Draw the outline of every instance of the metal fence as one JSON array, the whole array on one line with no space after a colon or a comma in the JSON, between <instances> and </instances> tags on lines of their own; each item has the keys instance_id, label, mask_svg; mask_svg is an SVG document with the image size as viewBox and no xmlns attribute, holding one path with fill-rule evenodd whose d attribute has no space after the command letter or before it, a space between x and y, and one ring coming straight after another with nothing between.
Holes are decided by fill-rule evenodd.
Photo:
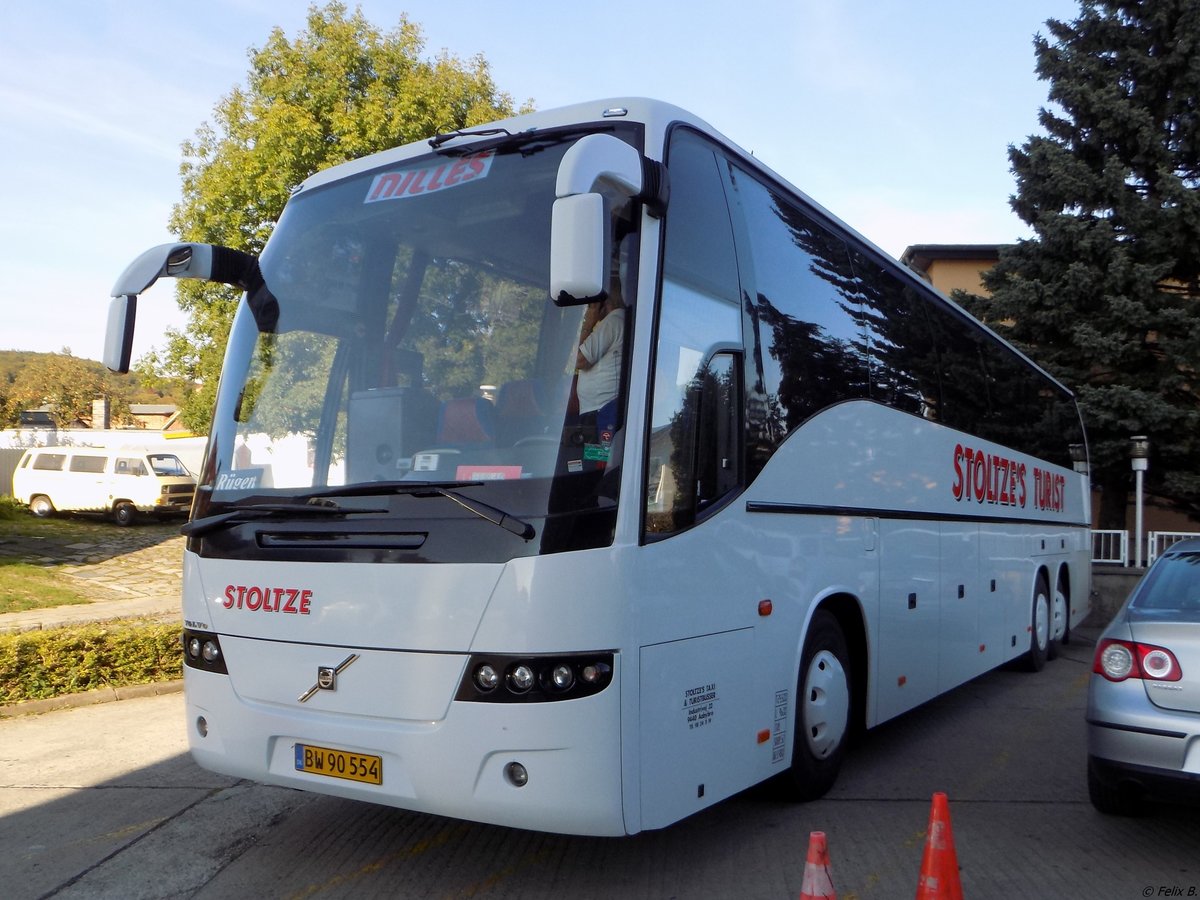
<instances>
[{"instance_id":1,"label":"metal fence","mask_svg":"<svg viewBox=\"0 0 1200 900\"><path fill-rule=\"evenodd\" d=\"M1092 530L1092 563L1121 565L1127 567L1129 559L1129 536L1127 531L1121 530Z\"/></svg>"},{"instance_id":2,"label":"metal fence","mask_svg":"<svg viewBox=\"0 0 1200 900\"><path fill-rule=\"evenodd\" d=\"M1130 562L1132 542L1128 532L1123 530L1092 530L1092 562L1098 564L1109 564L1123 566L1128 566ZM1181 540L1200 537L1200 532L1149 531L1146 537L1146 566L1152 564L1157 557L1173 544Z\"/></svg>"},{"instance_id":3,"label":"metal fence","mask_svg":"<svg viewBox=\"0 0 1200 900\"><path fill-rule=\"evenodd\" d=\"M25 451L21 448L12 449L0 448L0 496L12 496L12 477L19 462Z\"/></svg>"}]
</instances>

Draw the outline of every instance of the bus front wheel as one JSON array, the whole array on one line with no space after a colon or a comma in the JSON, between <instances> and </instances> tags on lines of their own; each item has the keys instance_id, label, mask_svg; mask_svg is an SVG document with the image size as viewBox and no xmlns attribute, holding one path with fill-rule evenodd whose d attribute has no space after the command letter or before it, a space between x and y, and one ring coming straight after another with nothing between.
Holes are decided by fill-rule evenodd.
<instances>
[{"instance_id":1,"label":"bus front wheel","mask_svg":"<svg viewBox=\"0 0 1200 900\"><path fill-rule=\"evenodd\" d=\"M805 801L816 799L826 794L835 782L847 746L852 695L849 654L845 637L836 618L829 611L819 610L813 616L805 641L799 676L791 767L786 774L786 793L792 800Z\"/></svg>"}]
</instances>

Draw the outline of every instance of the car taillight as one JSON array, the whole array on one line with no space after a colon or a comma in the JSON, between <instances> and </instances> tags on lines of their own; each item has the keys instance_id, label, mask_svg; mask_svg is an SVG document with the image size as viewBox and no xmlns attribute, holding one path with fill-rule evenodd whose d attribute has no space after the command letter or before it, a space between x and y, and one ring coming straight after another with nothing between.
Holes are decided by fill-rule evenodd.
<instances>
[{"instance_id":1,"label":"car taillight","mask_svg":"<svg viewBox=\"0 0 1200 900\"><path fill-rule=\"evenodd\" d=\"M1093 672L1101 675L1111 681L1118 682L1131 678L1147 679L1157 681L1180 681L1183 674L1177 660L1169 650L1157 646L1111 639L1105 639L1097 647L1093 664Z\"/></svg>"}]
</instances>

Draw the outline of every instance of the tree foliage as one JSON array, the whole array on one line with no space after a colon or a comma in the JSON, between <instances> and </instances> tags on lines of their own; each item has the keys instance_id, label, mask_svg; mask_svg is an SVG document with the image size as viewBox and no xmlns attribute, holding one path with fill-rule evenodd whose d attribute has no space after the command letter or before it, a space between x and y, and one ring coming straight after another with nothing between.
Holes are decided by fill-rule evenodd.
<instances>
[{"instance_id":1,"label":"tree foliage","mask_svg":"<svg viewBox=\"0 0 1200 900\"><path fill-rule=\"evenodd\" d=\"M1035 38L1037 74L1049 84L1050 106L1039 111L1043 133L1008 151L1018 187L1011 206L1036 236L1001 251L999 264L983 278L991 298L959 298L1078 393L1089 434L1094 482L1103 488L1102 525L1123 527L1129 477L1129 437L1137 432L1150 435L1154 450L1149 476L1151 490L1197 509L1200 504L1200 414L1195 377L1200 341L1200 124L1200 6L1192 0L1081 0L1079 17L1071 22L1047 21L1050 37Z\"/></svg>"},{"instance_id":2,"label":"tree foliage","mask_svg":"<svg viewBox=\"0 0 1200 900\"><path fill-rule=\"evenodd\" d=\"M432 59L423 58L424 41L420 28L402 16L393 31L382 33L357 9L351 14L340 1L309 8L305 29L292 40L276 28L263 47L249 51L250 67L245 86L237 86L215 106L212 124L205 122L183 147L182 198L173 211L169 227L182 240L215 243L254 253L261 251L293 187L319 169L446 131L462 128L514 114L512 97L498 90L482 54L463 61L444 51ZM192 429L208 429L228 331L239 296L231 289L183 281L177 287L178 303L190 315L185 331L170 333L165 348L140 363L142 373L186 377L199 385L184 402L183 419Z\"/></svg>"},{"instance_id":3,"label":"tree foliage","mask_svg":"<svg viewBox=\"0 0 1200 900\"><path fill-rule=\"evenodd\" d=\"M92 418L92 401L107 396L111 402L110 411L114 425L128 422L129 404L140 398L132 379L110 374L101 363L74 357L66 347L61 353L0 353L0 410L0 425L7 427L18 425L21 412L45 407L57 427L64 428L79 422L90 423ZM19 363L15 366L9 365L14 359Z\"/></svg>"}]
</instances>

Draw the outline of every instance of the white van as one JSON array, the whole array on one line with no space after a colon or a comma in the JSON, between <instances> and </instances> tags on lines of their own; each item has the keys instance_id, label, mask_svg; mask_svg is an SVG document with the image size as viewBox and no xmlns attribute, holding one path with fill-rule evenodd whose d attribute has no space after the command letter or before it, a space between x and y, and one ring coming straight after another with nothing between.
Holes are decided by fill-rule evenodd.
<instances>
[{"instance_id":1,"label":"white van","mask_svg":"<svg viewBox=\"0 0 1200 900\"><path fill-rule=\"evenodd\" d=\"M162 514L188 514L194 496L196 481L176 455L170 453L148 452L143 448L100 448L46 447L27 450L13 475L13 495L39 517L47 516L57 510L102 512L109 513L119 525L131 525L138 512Z\"/></svg>"}]
</instances>

